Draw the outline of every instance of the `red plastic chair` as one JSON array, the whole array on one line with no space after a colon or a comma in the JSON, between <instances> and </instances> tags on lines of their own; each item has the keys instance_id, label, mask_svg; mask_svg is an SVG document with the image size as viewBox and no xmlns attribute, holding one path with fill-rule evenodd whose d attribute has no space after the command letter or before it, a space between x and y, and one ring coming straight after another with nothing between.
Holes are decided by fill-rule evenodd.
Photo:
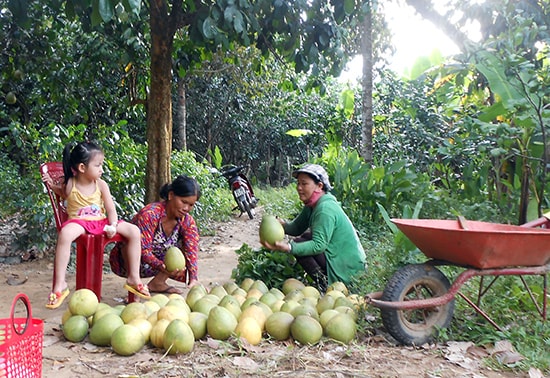
<instances>
[{"instance_id":1,"label":"red plastic chair","mask_svg":"<svg viewBox=\"0 0 550 378\"><path fill-rule=\"evenodd\" d=\"M112 238L107 238L104 234L100 235L85 234L80 236L76 241L76 289L87 288L93 291L99 299L101 299L102 279L105 247L111 243L126 240L118 233ZM59 232L63 223L67 220L68 216L64 200L58 195L53 190L48 184L43 181L48 193L53 210L57 231ZM55 183L61 183L64 178L63 167L61 162L51 162L40 165L40 172L43 179L47 172ZM135 299L134 293L128 293L128 302L133 302ZM54 266L54 278L55 276L55 264Z\"/></svg>"}]
</instances>

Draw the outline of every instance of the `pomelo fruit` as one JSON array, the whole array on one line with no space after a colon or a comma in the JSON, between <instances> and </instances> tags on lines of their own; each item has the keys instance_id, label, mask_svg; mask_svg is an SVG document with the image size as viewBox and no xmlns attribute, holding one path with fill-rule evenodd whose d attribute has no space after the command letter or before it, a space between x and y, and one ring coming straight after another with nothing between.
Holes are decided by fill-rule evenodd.
<instances>
[{"instance_id":1,"label":"pomelo fruit","mask_svg":"<svg viewBox=\"0 0 550 378\"><path fill-rule=\"evenodd\" d=\"M148 316L147 308L145 306L142 302L133 302L126 305L126 306L121 313L120 316L124 322L126 324L135 319L141 318L146 319Z\"/></svg>"},{"instance_id":2,"label":"pomelo fruit","mask_svg":"<svg viewBox=\"0 0 550 378\"><path fill-rule=\"evenodd\" d=\"M251 305L243 311L239 319L239 321L247 317L251 317L252 318L259 324L262 329L264 330L267 317L266 314L260 305L262 303L258 302L257 304L253 304Z\"/></svg>"},{"instance_id":3,"label":"pomelo fruit","mask_svg":"<svg viewBox=\"0 0 550 378\"><path fill-rule=\"evenodd\" d=\"M148 316L149 315L151 315L153 313L158 311L161 307L157 302L150 300L147 301L143 303L146 308Z\"/></svg>"},{"instance_id":4,"label":"pomelo fruit","mask_svg":"<svg viewBox=\"0 0 550 378\"><path fill-rule=\"evenodd\" d=\"M354 309L355 307L354 303L349 299L346 297L337 297L335 301L334 307L345 306Z\"/></svg>"},{"instance_id":5,"label":"pomelo fruit","mask_svg":"<svg viewBox=\"0 0 550 378\"><path fill-rule=\"evenodd\" d=\"M195 303L192 309L192 311L204 313L205 315L209 315L209 313L213 307L217 306L218 304L217 302L213 302L212 300L205 296L204 296Z\"/></svg>"},{"instance_id":6,"label":"pomelo fruit","mask_svg":"<svg viewBox=\"0 0 550 378\"><path fill-rule=\"evenodd\" d=\"M280 309L280 311L291 313L293 308L294 308L300 305L297 301L293 300L289 300L284 302Z\"/></svg>"},{"instance_id":7,"label":"pomelo fruit","mask_svg":"<svg viewBox=\"0 0 550 378\"><path fill-rule=\"evenodd\" d=\"M250 317L245 317L239 321L235 330L235 334L240 338L243 338L248 341L251 345L256 345L260 343L262 339L262 328L254 318Z\"/></svg>"},{"instance_id":8,"label":"pomelo fruit","mask_svg":"<svg viewBox=\"0 0 550 378\"><path fill-rule=\"evenodd\" d=\"M188 323L192 330L194 335L195 340L199 340L206 336L207 330L206 324L208 316L200 312L190 312Z\"/></svg>"},{"instance_id":9,"label":"pomelo fruit","mask_svg":"<svg viewBox=\"0 0 550 378\"><path fill-rule=\"evenodd\" d=\"M319 291L316 287L312 286L306 286L301 290L305 297L311 297L317 299L318 299L322 296L321 295Z\"/></svg>"},{"instance_id":10,"label":"pomelo fruit","mask_svg":"<svg viewBox=\"0 0 550 378\"><path fill-rule=\"evenodd\" d=\"M226 282L222 285L228 294L232 294L235 290L239 288L239 286L233 281L229 281L227 282Z\"/></svg>"},{"instance_id":11,"label":"pomelo fruit","mask_svg":"<svg viewBox=\"0 0 550 378\"><path fill-rule=\"evenodd\" d=\"M273 293L269 292L268 292L264 294L259 298L260 303L261 302L264 303L270 307L272 307L272 305L279 299Z\"/></svg>"},{"instance_id":12,"label":"pomelo fruit","mask_svg":"<svg viewBox=\"0 0 550 378\"><path fill-rule=\"evenodd\" d=\"M170 354L186 353L190 352L193 348L195 340L193 331L187 323L180 319L174 319L167 327L164 333L163 348Z\"/></svg>"},{"instance_id":13,"label":"pomelo fruit","mask_svg":"<svg viewBox=\"0 0 550 378\"><path fill-rule=\"evenodd\" d=\"M93 291L89 289L84 288L78 290L73 293L69 300L68 306L70 310L73 315L83 315L84 317L88 317L92 315L96 312L99 302L99 301L96 295Z\"/></svg>"},{"instance_id":14,"label":"pomelo fruit","mask_svg":"<svg viewBox=\"0 0 550 378\"><path fill-rule=\"evenodd\" d=\"M183 270L186 265L186 261L184 256L181 250L178 247L172 246L167 249L164 259L164 263L168 272L172 272L178 270Z\"/></svg>"},{"instance_id":15,"label":"pomelo fruit","mask_svg":"<svg viewBox=\"0 0 550 378\"><path fill-rule=\"evenodd\" d=\"M295 318L301 315L304 315L309 316L317 320L319 320L319 315L315 307L309 305L301 304L293 308L290 312L290 314L294 316Z\"/></svg>"},{"instance_id":16,"label":"pomelo fruit","mask_svg":"<svg viewBox=\"0 0 550 378\"><path fill-rule=\"evenodd\" d=\"M322 327L319 322L315 319L309 316L305 315L300 315L295 318L291 325L290 329L292 337L297 341L302 344L307 345L314 345L318 343L323 335L323 331Z\"/></svg>"},{"instance_id":17,"label":"pomelo fruit","mask_svg":"<svg viewBox=\"0 0 550 378\"><path fill-rule=\"evenodd\" d=\"M235 329L238 323L236 318L230 311L223 307L219 306L214 306L210 311L207 321L207 331L210 336L215 339L220 340L226 340L231 336Z\"/></svg>"},{"instance_id":18,"label":"pomelo fruit","mask_svg":"<svg viewBox=\"0 0 550 378\"><path fill-rule=\"evenodd\" d=\"M189 317L189 312L182 308L174 305L168 305L163 307L157 311L157 321L161 319L166 319L170 321L177 319L188 321Z\"/></svg>"},{"instance_id":19,"label":"pomelo fruit","mask_svg":"<svg viewBox=\"0 0 550 378\"><path fill-rule=\"evenodd\" d=\"M259 302L259 299L254 297L248 297L250 298L246 298L244 302L241 305L241 310L243 311L251 305L257 302Z\"/></svg>"},{"instance_id":20,"label":"pomelo fruit","mask_svg":"<svg viewBox=\"0 0 550 378\"><path fill-rule=\"evenodd\" d=\"M338 306L333 309L341 313L343 313L351 317L355 320L357 320L358 315L354 309L347 306Z\"/></svg>"},{"instance_id":21,"label":"pomelo fruit","mask_svg":"<svg viewBox=\"0 0 550 378\"><path fill-rule=\"evenodd\" d=\"M239 288L236 289L230 294L234 296L239 296L246 297L247 293L247 291L239 287Z\"/></svg>"},{"instance_id":22,"label":"pomelo fruit","mask_svg":"<svg viewBox=\"0 0 550 378\"><path fill-rule=\"evenodd\" d=\"M23 78L24 74L22 70L18 69L16 69L13 74L15 79L20 80Z\"/></svg>"},{"instance_id":23,"label":"pomelo fruit","mask_svg":"<svg viewBox=\"0 0 550 378\"><path fill-rule=\"evenodd\" d=\"M247 298L254 298L259 300L264 294L262 291L257 288L253 288L251 287L248 291L246 297Z\"/></svg>"},{"instance_id":24,"label":"pomelo fruit","mask_svg":"<svg viewBox=\"0 0 550 378\"><path fill-rule=\"evenodd\" d=\"M89 338L90 342L95 345L100 346L109 346L111 341L112 334L116 329L124 324L124 322L118 314L112 313L107 313L97 320L94 323L90 331Z\"/></svg>"},{"instance_id":25,"label":"pomelo fruit","mask_svg":"<svg viewBox=\"0 0 550 378\"><path fill-rule=\"evenodd\" d=\"M283 283L282 287L282 291L285 295L292 291L297 290L302 290L305 286L305 284L299 280L295 278L287 278Z\"/></svg>"},{"instance_id":26,"label":"pomelo fruit","mask_svg":"<svg viewBox=\"0 0 550 378\"><path fill-rule=\"evenodd\" d=\"M264 215L260 223L259 233L260 241L264 241L270 244L274 244L279 241L283 240L285 235L284 228L274 215Z\"/></svg>"},{"instance_id":27,"label":"pomelo fruit","mask_svg":"<svg viewBox=\"0 0 550 378\"><path fill-rule=\"evenodd\" d=\"M318 300L316 298L310 297L304 297L298 301L298 303L316 308Z\"/></svg>"},{"instance_id":28,"label":"pomelo fruit","mask_svg":"<svg viewBox=\"0 0 550 378\"><path fill-rule=\"evenodd\" d=\"M326 310L334 308L335 300L336 299L332 296L328 295L325 295L319 299L316 306L318 313L321 314Z\"/></svg>"},{"instance_id":29,"label":"pomelo fruit","mask_svg":"<svg viewBox=\"0 0 550 378\"><path fill-rule=\"evenodd\" d=\"M239 302L236 298L230 295L226 295L220 302L219 305L226 308L227 309L232 313L233 313L237 320L239 318L242 312L240 303Z\"/></svg>"},{"instance_id":30,"label":"pomelo fruit","mask_svg":"<svg viewBox=\"0 0 550 378\"><path fill-rule=\"evenodd\" d=\"M212 287L209 293L210 294L218 296L220 299L227 295L228 293L223 286L217 285L213 287Z\"/></svg>"},{"instance_id":31,"label":"pomelo fruit","mask_svg":"<svg viewBox=\"0 0 550 378\"><path fill-rule=\"evenodd\" d=\"M327 292L329 292L335 290L342 292L346 297L349 293L347 286L342 282L341 281L337 281L335 282L334 282L327 287Z\"/></svg>"},{"instance_id":32,"label":"pomelo fruit","mask_svg":"<svg viewBox=\"0 0 550 378\"><path fill-rule=\"evenodd\" d=\"M150 334L150 341L152 345L158 348L163 348L164 336L164 334L165 330L170 323L171 321L167 319L160 319L154 324Z\"/></svg>"},{"instance_id":33,"label":"pomelo fruit","mask_svg":"<svg viewBox=\"0 0 550 378\"><path fill-rule=\"evenodd\" d=\"M165 306L166 304L170 299L165 294L159 293L154 295L153 295L150 300L156 303L161 307Z\"/></svg>"},{"instance_id":34,"label":"pomelo fruit","mask_svg":"<svg viewBox=\"0 0 550 378\"><path fill-rule=\"evenodd\" d=\"M277 301L273 303L270 307L270 309L273 311L271 312L276 312L281 311L281 309L285 302L282 300L277 300Z\"/></svg>"},{"instance_id":35,"label":"pomelo fruit","mask_svg":"<svg viewBox=\"0 0 550 378\"><path fill-rule=\"evenodd\" d=\"M275 312L267 318L265 326L266 331L268 335L275 339L280 341L288 339L290 335L290 327L294 319L292 315L286 312L278 311L280 312Z\"/></svg>"},{"instance_id":36,"label":"pomelo fruit","mask_svg":"<svg viewBox=\"0 0 550 378\"><path fill-rule=\"evenodd\" d=\"M124 356L130 356L140 351L145 343L144 338L140 330L134 326L129 324L124 324L116 329L112 334L111 339L111 346L114 352L119 355Z\"/></svg>"},{"instance_id":37,"label":"pomelo fruit","mask_svg":"<svg viewBox=\"0 0 550 378\"><path fill-rule=\"evenodd\" d=\"M273 287L268 291L277 297L277 299L281 300L283 299L285 295L280 289Z\"/></svg>"},{"instance_id":38,"label":"pomelo fruit","mask_svg":"<svg viewBox=\"0 0 550 378\"><path fill-rule=\"evenodd\" d=\"M62 315L61 322L62 326L73 314L71 313L69 308L67 308Z\"/></svg>"},{"instance_id":39,"label":"pomelo fruit","mask_svg":"<svg viewBox=\"0 0 550 378\"><path fill-rule=\"evenodd\" d=\"M166 303L165 307L168 306L174 306L179 308L183 310L188 313L192 312L190 308L182 296L178 298L172 298Z\"/></svg>"},{"instance_id":40,"label":"pomelo fruit","mask_svg":"<svg viewBox=\"0 0 550 378\"><path fill-rule=\"evenodd\" d=\"M139 329L142 334L144 338L144 342L145 344L149 342L150 336L151 331L153 326L147 319L143 319L142 318L138 319L135 319L129 322L128 324L132 325Z\"/></svg>"},{"instance_id":41,"label":"pomelo fruit","mask_svg":"<svg viewBox=\"0 0 550 378\"><path fill-rule=\"evenodd\" d=\"M202 286L198 285L193 287L192 287L187 294L185 299L188 306L192 309L193 309L196 302L207 294L206 289Z\"/></svg>"},{"instance_id":42,"label":"pomelo fruit","mask_svg":"<svg viewBox=\"0 0 550 378\"><path fill-rule=\"evenodd\" d=\"M300 289L295 289L297 290L293 290L287 293L284 298L285 301L293 300L298 302L299 301L303 298L305 297L303 293Z\"/></svg>"},{"instance_id":43,"label":"pomelo fruit","mask_svg":"<svg viewBox=\"0 0 550 378\"><path fill-rule=\"evenodd\" d=\"M321 313L319 317L319 321L324 331L325 329L327 324L332 318L333 317L341 313L333 309L328 309Z\"/></svg>"},{"instance_id":44,"label":"pomelo fruit","mask_svg":"<svg viewBox=\"0 0 550 378\"><path fill-rule=\"evenodd\" d=\"M65 323L62 328L63 334L65 338L69 341L74 342L81 342L87 336L89 327L88 321L86 317L82 315L72 315Z\"/></svg>"},{"instance_id":45,"label":"pomelo fruit","mask_svg":"<svg viewBox=\"0 0 550 378\"><path fill-rule=\"evenodd\" d=\"M17 98L14 92L10 91L11 92L8 92L5 98L7 104L13 105L14 104L17 102Z\"/></svg>"},{"instance_id":46,"label":"pomelo fruit","mask_svg":"<svg viewBox=\"0 0 550 378\"><path fill-rule=\"evenodd\" d=\"M112 308L104 308L97 310L94 314L92 320L92 326L95 325L100 318L108 314L114 314L118 316L119 316L118 311Z\"/></svg>"},{"instance_id":47,"label":"pomelo fruit","mask_svg":"<svg viewBox=\"0 0 550 378\"><path fill-rule=\"evenodd\" d=\"M339 341L343 343L348 344L355 338L356 334L356 324L353 318L346 314L342 313L339 313L330 319L326 325L324 330L326 335L334 340Z\"/></svg>"},{"instance_id":48,"label":"pomelo fruit","mask_svg":"<svg viewBox=\"0 0 550 378\"><path fill-rule=\"evenodd\" d=\"M252 289L256 289L260 291L263 295L264 294L269 291L269 289L265 283L261 280L255 280L254 282L249 289L249 291Z\"/></svg>"},{"instance_id":49,"label":"pomelo fruit","mask_svg":"<svg viewBox=\"0 0 550 378\"><path fill-rule=\"evenodd\" d=\"M243 280L240 284L240 286L243 290L248 291L248 290L252 285L254 283L254 279L250 278L251 277L247 277L243 279Z\"/></svg>"}]
</instances>

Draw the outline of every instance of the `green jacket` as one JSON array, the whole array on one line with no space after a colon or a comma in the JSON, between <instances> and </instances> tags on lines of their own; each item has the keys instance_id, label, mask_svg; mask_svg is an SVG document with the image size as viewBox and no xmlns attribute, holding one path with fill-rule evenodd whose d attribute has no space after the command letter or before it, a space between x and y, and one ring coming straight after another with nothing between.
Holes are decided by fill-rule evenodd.
<instances>
[{"instance_id":1,"label":"green jacket","mask_svg":"<svg viewBox=\"0 0 550 378\"><path fill-rule=\"evenodd\" d=\"M284 227L285 233L292 236L300 235L310 228L312 235L312 240L303 242L291 242L292 254L296 256L307 256L325 253L327 265L328 284L339 281L349 284L352 276L365 270L366 256L355 229L353 225L334 196L327 192L321 197L313 208L305 206L297 217L291 222L286 223Z\"/></svg>"}]
</instances>

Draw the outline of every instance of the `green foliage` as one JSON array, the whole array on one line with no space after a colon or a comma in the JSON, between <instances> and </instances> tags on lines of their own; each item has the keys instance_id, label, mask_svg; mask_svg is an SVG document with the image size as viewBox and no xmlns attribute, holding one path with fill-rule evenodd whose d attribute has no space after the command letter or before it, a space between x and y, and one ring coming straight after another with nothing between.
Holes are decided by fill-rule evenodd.
<instances>
[{"instance_id":1,"label":"green foliage","mask_svg":"<svg viewBox=\"0 0 550 378\"><path fill-rule=\"evenodd\" d=\"M275 287L281 289L284 281L288 278L295 278L304 281L305 277L305 273L294 257L290 254L278 251L271 251L264 248L257 249L253 249L244 243L236 252L238 256L238 266L233 270L232 277L236 282L241 282L246 278L251 278L255 280L261 280L269 287Z\"/></svg>"}]
</instances>

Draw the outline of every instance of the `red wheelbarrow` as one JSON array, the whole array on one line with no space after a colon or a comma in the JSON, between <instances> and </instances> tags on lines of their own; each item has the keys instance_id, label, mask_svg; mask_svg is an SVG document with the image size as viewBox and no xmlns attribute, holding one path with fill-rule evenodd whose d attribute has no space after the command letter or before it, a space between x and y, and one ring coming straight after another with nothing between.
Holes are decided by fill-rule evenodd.
<instances>
[{"instance_id":1,"label":"red wheelbarrow","mask_svg":"<svg viewBox=\"0 0 550 378\"><path fill-rule=\"evenodd\" d=\"M382 321L387 330L398 342L408 345L421 345L432 340L438 329L447 327L452 319L454 308L454 299L457 294L496 328L501 329L480 307L481 299L499 276L518 275L540 315L546 320L548 295L547 286L547 274L550 270L550 228L550 222L544 218L519 226L472 221L460 217L457 220L409 219L392 219L392 221L430 260L422 264L413 264L402 267L390 279L383 291L366 295L366 301L381 310ZM478 294L476 303L459 291L462 285L470 279L476 276L480 277ZM542 276L543 282L542 306L524 279L525 275L535 275ZM448 279L437 267L446 265L464 268L451 285ZM492 277L489 283L483 283L486 276Z\"/></svg>"}]
</instances>

